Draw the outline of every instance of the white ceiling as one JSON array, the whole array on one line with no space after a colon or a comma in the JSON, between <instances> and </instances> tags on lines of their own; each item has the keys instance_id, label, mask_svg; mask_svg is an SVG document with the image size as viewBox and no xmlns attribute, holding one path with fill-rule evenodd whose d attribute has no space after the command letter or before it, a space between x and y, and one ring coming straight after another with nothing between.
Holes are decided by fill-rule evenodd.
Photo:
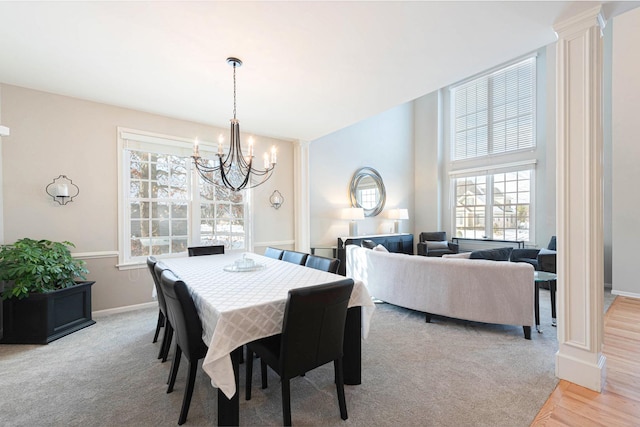
<instances>
[{"instance_id":1,"label":"white ceiling","mask_svg":"<svg viewBox=\"0 0 640 427\"><path fill-rule=\"evenodd\" d=\"M555 41L553 23L578 11L592 7L597 3L552 1L487 2L483 1L461 2L452 1L330 2L297 1L283 2L174 2L0 2L0 82L224 127L232 116L233 102L232 68L225 62L228 56L237 56L245 63L237 72L238 96L237 115L243 131L288 139L312 140Z\"/></svg>"}]
</instances>

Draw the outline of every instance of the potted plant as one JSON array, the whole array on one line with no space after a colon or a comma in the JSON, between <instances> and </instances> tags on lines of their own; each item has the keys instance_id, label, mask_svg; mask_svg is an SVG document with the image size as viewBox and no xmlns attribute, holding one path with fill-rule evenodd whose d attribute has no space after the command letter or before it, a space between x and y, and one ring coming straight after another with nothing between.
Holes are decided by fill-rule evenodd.
<instances>
[{"instance_id":1,"label":"potted plant","mask_svg":"<svg viewBox=\"0 0 640 427\"><path fill-rule=\"evenodd\" d=\"M18 343L45 344L68 334L95 323L91 318L91 287L95 282L85 280L88 272L84 261L73 258L68 248L76 246L69 242L57 242L24 238L11 245L0 246L0 282L3 286L3 332L2 343Z\"/></svg>"}]
</instances>

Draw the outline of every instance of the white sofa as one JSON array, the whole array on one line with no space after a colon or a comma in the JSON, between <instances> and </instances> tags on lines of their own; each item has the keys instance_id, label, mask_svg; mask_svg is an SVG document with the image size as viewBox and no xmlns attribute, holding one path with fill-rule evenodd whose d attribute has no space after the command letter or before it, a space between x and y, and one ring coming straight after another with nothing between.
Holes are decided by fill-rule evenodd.
<instances>
[{"instance_id":1,"label":"white sofa","mask_svg":"<svg viewBox=\"0 0 640 427\"><path fill-rule=\"evenodd\" d=\"M467 254L442 258L417 256L379 251L348 245L346 259L346 274L356 280L362 280L373 297L391 304L427 313L427 323L433 314L478 322L523 326L525 338L530 339L531 327L534 323L534 269L530 264L505 261L474 260L465 258Z\"/></svg>"}]
</instances>

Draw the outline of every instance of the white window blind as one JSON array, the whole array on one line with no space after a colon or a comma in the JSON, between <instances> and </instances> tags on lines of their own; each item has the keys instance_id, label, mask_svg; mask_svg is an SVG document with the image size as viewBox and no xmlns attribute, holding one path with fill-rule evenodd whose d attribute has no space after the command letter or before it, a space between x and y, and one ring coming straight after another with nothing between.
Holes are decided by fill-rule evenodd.
<instances>
[{"instance_id":1,"label":"white window blind","mask_svg":"<svg viewBox=\"0 0 640 427\"><path fill-rule=\"evenodd\" d=\"M536 58L532 57L507 67L452 88L453 135L452 154L452 161L476 158L535 147L535 80Z\"/></svg>"}]
</instances>

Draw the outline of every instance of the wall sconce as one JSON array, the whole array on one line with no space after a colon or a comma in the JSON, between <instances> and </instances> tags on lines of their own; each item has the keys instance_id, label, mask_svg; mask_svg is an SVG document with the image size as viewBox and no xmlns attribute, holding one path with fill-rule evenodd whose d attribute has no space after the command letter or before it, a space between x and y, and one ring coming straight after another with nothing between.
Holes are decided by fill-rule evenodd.
<instances>
[{"instance_id":1,"label":"wall sconce","mask_svg":"<svg viewBox=\"0 0 640 427\"><path fill-rule=\"evenodd\" d=\"M405 220L409 219L408 213L408 209L393 209L389 211L389 218L395 220L394 223L394 233L396 234L400 233L400 220Z\"/></svg>"},{"instance_id":2,"label":"wall sconce","mask_svg":"<svg viewBox=\"0 0 640 427\"><path fill-rule=\"evenodd\" d=\"M52 183L48 184L45 190L48 195L52 197L52 199L61 205L65 205L73 200L79 193L79 188L65 175L60 175L59 177L54 179Z\"/></svg>"},{"instance_id":3,"label":"wall sconce","mask_svg":"<svg viewBox=\"0 0 640 427\"><path fill-rule=\"evenodd\" d=\"M349 236L358 236L357 222L356 221L364 219L364 208L348 208L344 210L343 215L344 219L350 220L349 227Z\"/></svg>"},{"instance_id":4,"label":"wall sconce","mask_svg":"<svg viewBox=\"0 0 640 427\"><path fill-rule=\"evenodd\" d=\"M276 210L279 209L284 202L284 199L281 193L277 190L275 190L272 194L269 199L269 201L272 207L276 209Z\"/></svg>"}]
</instances>

